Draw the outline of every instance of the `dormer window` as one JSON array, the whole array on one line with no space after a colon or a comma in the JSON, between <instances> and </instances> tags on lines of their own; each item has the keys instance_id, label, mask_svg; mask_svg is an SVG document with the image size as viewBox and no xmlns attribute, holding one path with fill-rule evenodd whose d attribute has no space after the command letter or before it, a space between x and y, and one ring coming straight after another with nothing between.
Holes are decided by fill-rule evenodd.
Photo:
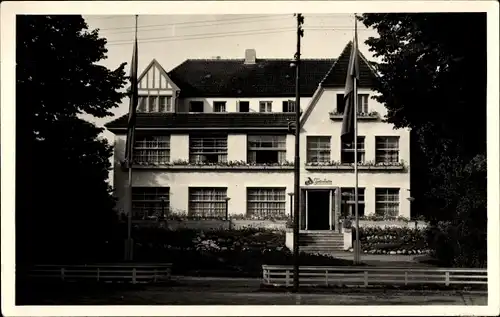
<instances>
[{"instance_id":1,"label":"dormer window","mask_svg":"<svg viewBox=\"0 0 500 317\"><path fill-rule=\"evenodd\" d=\"M283 107L282 112L295 112L295 101L291 100L286 100L288 101L283 101Z\"/></svg>"},{"instance_id":2,"label":"dormer window","mask_svg":"<svg viewBox=\"0 0 500 317\"><path fill-rule=\"evenodd\" d=\"M204 112L204 105L203 101L190 101L189 110L189 112Z\"/></svg>"},{"instance_id":3,"label":"dormer window","mask_svg":"<svg viewBox=\"0 0 500 317\"><path fill-rule=\"evenodd\" d=\"M224 101L217 101L215 102L214 103L214 112L220 112L218 113L225 112L226 112L226 102Z\"/></svg>"},{"instance_id":4,"label":"dormer window","mask_svg":"<svg viewBox=\"0 0 500 317\"><path fill-rule=\"evenodd\" d=\"M367 94L358 94L358 113L368 113L368 99L369 95ZM345 106L344 99L344 94L337 94L337 113L343 113L344 111Z\"/></svg>"}]
</instances>

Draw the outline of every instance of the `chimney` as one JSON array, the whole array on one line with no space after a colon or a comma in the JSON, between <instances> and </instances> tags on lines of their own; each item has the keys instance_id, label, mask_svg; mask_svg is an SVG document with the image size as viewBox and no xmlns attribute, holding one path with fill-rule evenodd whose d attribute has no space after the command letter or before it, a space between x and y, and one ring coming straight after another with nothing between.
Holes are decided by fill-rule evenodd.
<instances>
[{"instance_id":1,"label":"chimney","mask_svg":"<svg viewBox=\"0 0 500 317\"><path fill-rule=\"evenodd\" d=\"M244 64L255 64L256 62L256 50L254 49L246 49L245 52L245 59Z\"/></svg>"}]
</instances>

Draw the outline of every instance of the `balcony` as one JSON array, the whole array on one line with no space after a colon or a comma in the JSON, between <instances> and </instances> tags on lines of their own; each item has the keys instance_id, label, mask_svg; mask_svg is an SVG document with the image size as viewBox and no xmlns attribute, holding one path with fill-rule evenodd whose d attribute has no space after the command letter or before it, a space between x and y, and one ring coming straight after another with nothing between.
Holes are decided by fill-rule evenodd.
<instances>
[{"instance_id":1,"label":"balcony","mask_svg":"<svg viewBox=\"0 0 500 317\"><path fill-rule=\"evenodd\" d=\"M375 111L371 111L373 112L365 113L358 113L358 117L357 115L358 120L363 121L372 121L379 120L380 118L380 114ZM330 117L331 120L338 121L343 120L343 113L335 111L329 113Z\"/></svg>"},{"instance_id":2,"label":"balcony","mask_svg":"<svg viewBox=\"0 0 500 317\"><path fill-rule=\"evenodd\" d=\"M398 171L404 171L407 167L405 161L396 162L392 162L376 163L372 161L366 162L358 162L358 170L363 171L381 171L385 170ZM305 170L345 170L354 171L354 163L342 163L338 161L333 161L329 162L321 162L305 163Z\"/></svg>"},{"instance_id":3,"label":"balcony","mask_svg":"<svg viewBox=\"0 0 500 317\"><path fill-rule=\"evenodd\" d=\"M286 161L282 163L259 164L255 163L248 163L244 161L231 161L218 163L190 162L187 160L176 160L172 162L133 162L133 169L155 169L178 170L293 170L294 166L293 162ZM126 164L122 161L122 168L126 168Z\"/></svg>"}]
</instances>

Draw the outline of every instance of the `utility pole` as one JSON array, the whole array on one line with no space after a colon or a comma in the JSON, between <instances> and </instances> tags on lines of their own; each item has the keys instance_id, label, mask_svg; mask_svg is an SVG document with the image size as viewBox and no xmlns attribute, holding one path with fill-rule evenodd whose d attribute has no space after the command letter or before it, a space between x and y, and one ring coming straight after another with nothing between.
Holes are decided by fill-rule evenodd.
<instances>
[{"instance_id":1,"label":"utility pole","mask_svg":"<svg viewBox=\"0 0 500 317\"><path fill-rule=\"evenodd\" d=\"M297 51L295 55L296 81L295 98L296 96L295 107L296 118L295 127L295 148L294 171L294 208L293 219L294 223L293 228L293 249L294 263L293 291L298 293L299 287L299 224L300 202L300 66L301 44L301 38L303 37L304 33L302 26L304 22L304 17L300 14L296 14L297 20Z\"/></svg>"}]
</instances>

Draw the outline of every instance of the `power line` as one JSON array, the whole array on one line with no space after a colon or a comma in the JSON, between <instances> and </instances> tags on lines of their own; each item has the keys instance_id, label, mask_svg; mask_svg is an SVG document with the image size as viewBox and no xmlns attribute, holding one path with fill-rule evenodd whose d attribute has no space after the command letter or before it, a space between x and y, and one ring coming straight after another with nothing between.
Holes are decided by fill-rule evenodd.
<instances>
[{"instance_id":1,"label":"power line","mask_svg":"<svg viewBox=\"0 0 500 317\"><path fill-rule=\"evenodd\" d=\"M229 21L243 21L255 19L265 19L269 18L270 20L275 19L279 17L285 18L289 16L281 14L279 15L274 15L256 16L246 17L234 18L218 20L209 20L193 21L189 21L173 23L167 23L147 25L139 26L138 29L141 29L153 27L171 26L188 25L192 24L215 23L223 23ZM99 29L101 30L119 30L130 29L135 30L134 26L129 27L124 27L104 28Z\"/></svg>"},{"instance_id":2,"label":"power line","mask_svg":"<svg viewBox=\"0 0 500 317\"><path fill-rule=\"evenodd\" d=\"M174 23L169 24L165 24L160 27L152 27L149 29L144 29L138 30L141 32L158 31L165 30L165 27L171 26L177 28L184 29L188 28L205 27L209 27L225 25L236 24L240 24L244 21L223 21L204 25L181 25ZM270 21L275 21L288 18L288 17L279 17L272 19L265 18L267 19L262 19L262 18L243 22L247 23L261 22ZM136 30L121 30L123 31L111 32L106 32L106 34L123 34L132 33Z\"/></svg>"},{"instance_id":3,"label":"power line","mask_svg":"<svg viewBox=\"0 0 500 317\"><path fill-rule=\"evenodd\" d=\"M137 41L140 43L150 43L169 42L176 41L195 40L215 38L229 37L234 36L243 36L265 34L270 34L288 32L295 29L292 27L285 28L277 28L254 30L238 31L234 32L214 33L196 34L180 36L157 37L153 38L148 38ZM353 28L342 28L312 27L310 28L305 28L305 31L349 31L353 31ZM127 45L132 43L134 41L124 40L122 41L109 41L106 45ZM372 31L367 29L368 30L357 30L360 31Z\"/></svg>"}]
</instances>

